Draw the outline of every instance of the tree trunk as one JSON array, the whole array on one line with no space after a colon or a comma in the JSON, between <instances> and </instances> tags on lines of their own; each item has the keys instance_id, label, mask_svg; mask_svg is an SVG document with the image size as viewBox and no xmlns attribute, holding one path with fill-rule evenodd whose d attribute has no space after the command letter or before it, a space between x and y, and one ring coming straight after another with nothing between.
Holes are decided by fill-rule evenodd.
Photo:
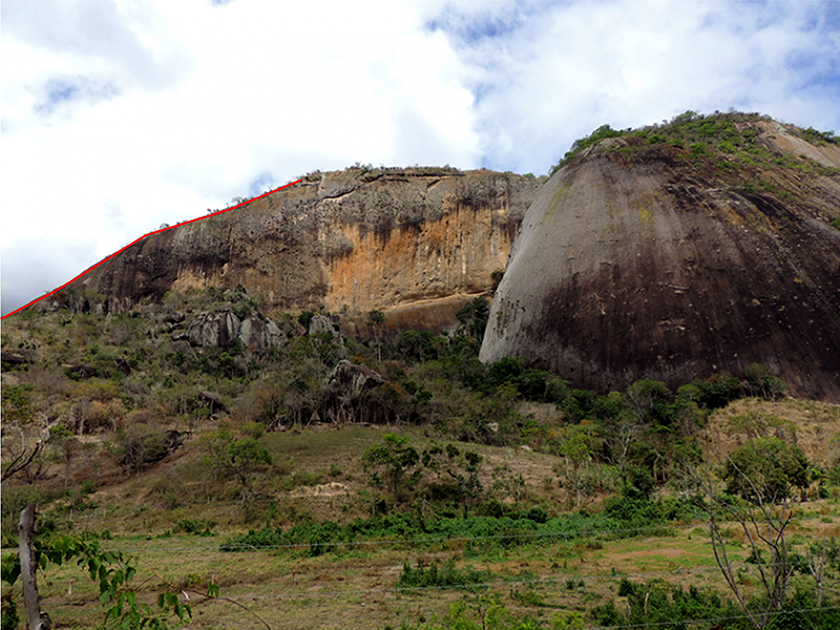
<instances>
[{"instance_id":1,"label":"tree trunk","mask_svg":"<svg viewBox=\"0 0 840 630\"><path fill-rule=\"evenodd\" d=\"M19 540L20 544L19 553L21 568L21 579L25 606L27 617L27 629L32 630L42 630L40 604L36 576L37 565L32 546L35 518L35 504L31 501L21 513L19 525L20 536Z\"/></svg>"}]
</instances>

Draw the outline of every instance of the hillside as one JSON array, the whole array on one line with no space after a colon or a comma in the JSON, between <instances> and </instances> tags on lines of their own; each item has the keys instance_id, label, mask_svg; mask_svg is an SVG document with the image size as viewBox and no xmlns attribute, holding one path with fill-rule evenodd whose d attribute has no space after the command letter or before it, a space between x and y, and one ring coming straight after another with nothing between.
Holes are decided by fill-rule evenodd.
<instances>
[{"instance_id":1,"label":"hillside","mask_svg":"<svg viewBox=\"0 0 840 630\"><path fill-rule=\"evenodd\" d=\"M840 401L840 222L840 145L819 135L757 116L730 114L702 117L688 114L665 126L625 132L603 129L553 174L527 213L492 308L480 358L492 362L506 356L520 357L588 388L609 391L646 376L674 385L698 376L705 379L715 373L742 375L751 363L762 363L790 384L792 394Z\"/></svg>"}]
</instances>

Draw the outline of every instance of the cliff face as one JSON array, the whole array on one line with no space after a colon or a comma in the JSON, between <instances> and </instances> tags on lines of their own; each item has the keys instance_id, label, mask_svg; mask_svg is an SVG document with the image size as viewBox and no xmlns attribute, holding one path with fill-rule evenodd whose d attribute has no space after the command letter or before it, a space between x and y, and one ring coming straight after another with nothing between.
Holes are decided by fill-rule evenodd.
<instances>
[{"instance_id":1,"label":"cliff face","mask_svg":"<svg viewBox=\"0 0 840 630\"><path fill-rule=\"evenodd\" d=\"M718 372L740 376L751 363L764 363L790 384L792 393L840 400L840 230L830 224L840 218L840 145L809 142L801 131L764 120L731 124L733 137L745 140L740 149L731 142L719 148L710 143L683 148L634 136L607 139L589 148L553 175L528 211L492 308L481 354L482 361L494 361L506 356L522 357L571 379L576 386L603 390L621 389L637 378L652 377L674 385Z\"/></svg>"},{"instance_id":2,"label":"cliff face","mask_svg":"<svg viewBox=\"0 0 840 630\"><path fill-rule=\"evenodd\" d=\"M525 211L541 185L535 178L484 171L460 172L453 169L351 169L308 176L303 182L237 209L152 235L81 278L71 288L93 290L108 297L109 307L117 310L146 298L160 300L167 291L182 292L214 286L233 288L242 284L250 296L263 295L269 311L325 308L331 312L365 313L373 309L412 313L406 325L436 320L434 309L457 310L467 297L490 290L492 271L503 269Z\"/></svg>"}]
</instances>

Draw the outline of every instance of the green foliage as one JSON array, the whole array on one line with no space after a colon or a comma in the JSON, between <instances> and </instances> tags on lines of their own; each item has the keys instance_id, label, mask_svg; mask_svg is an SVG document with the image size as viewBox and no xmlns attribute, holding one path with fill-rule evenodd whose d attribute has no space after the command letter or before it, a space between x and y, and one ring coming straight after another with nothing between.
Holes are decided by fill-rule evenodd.
<instances>
[{"instance_id":1,"label":"green foliage","mask_svg":"<svg viewBox=\"0 0 840 630\"><path fill-rule=\"evenodd\" d=\"M304 310L298 317L298 323L303 326L307 331L311 322L315 315L315 313L309 310Z\"/></svg>"},{"instance_id":2,"label":"green foliage","mask_svg":"<svg viewBox=\"0 0 840 630\"><path fill-rule=\"evenodd\" d=\"M444 342L428 330L409 330L400 332L394 344L394 350L395 354L411 362L418 362L438 359L441 355L444 349Z\"/></svg>"},{"instance_id":3,"label":"green foliage","mask_svg":"<svg viewBox=\"0 0 840 630\"><path fill-rule=\"evenodd\" d=\"M17 630L20 620L16 603L9 592L5 592L2 597L2 613L0 613L0 630Z\"/></svg>"},{"instance_id":4,"label":"green foliage","mask_svg":"<svg viewBox=\"0 0 840 630\"><path fill-rule=\"evenodd\" d=\"M375 309L368 312L367 317L367 321L368 325L375 327L381 327L384 322L384 314L380 309Z\"/></svg>"},{"instance_id":5,"label":"green foliage","mask_svg":"<svg viewBox=\"0 0 840 630\"><path fill-rule=\"evenodd\" d=\"M806 140L813 143L820 144L831 143L836 144L840 144L840 137L835 134L833 130L825 131L819 131L810 126L802 132Z\"/></svg>"},{"instance_id":6,"label":"green foliage","mask_svg":"<svg viewBox=\"0 0 840 630\"><path fill-rule=\"evenodd\" d=\"M126 470L140 471L150 464L158 461L164 458L168 451L166 433L157 423L137 421L128 425L125 429L119 429L115 434L116 451L121 456L120 463Z\"/></svg>"},{"instance_id":7,"label":"green foliage","mask_svg":"<svg viewBox=\"0 0 840 630\"><path fill-rule=\"evenodd\" d=\"M491 576L486 572L480 572L469 566L456 570L454 559L450 560L440 568L435 561L427 568L419 566L412 568L408 562L404 563L401 574L396 583L397 589L455 588L460 589L477 590L484 587L483 583Z\"/></svg>"},{"instance_id":8,"label":"green foliage","mask_svg":"<svg viewBox=\"0 0 840 630\"><path fill-rule=\"evenodd\" d=\"M728 483L726 493L740 496L748 501L776 503L787 499L795 486L801 490L808 486L808 462L800 447L787 444L776 437L762 438L751 439L733 452L724 466L723 477Z\"/></svg>"},{"instance_id":9,"label":"green foliage","mask_svg":"<svg viewBox=\"0 0 840 630\"><path fill-rule=\"evenodd\" d=\"M62 536L49 541L41 540L37 541L36 561L41 570L46 570L50 564L60 566L66 562L75 561L78 567L89 574L92 581L98 585L100 602L106 608L102 627L129 630L147 628L157 630L164 630L169 627L165 618L173 614L182 623L193 616L190 606L180 602L177 592L161 592L157 601L157 611L147 604L137 602L135 592L127 586L136 573L136 568L122 552L102 550L97 542L78 537ZM8 554L2 558L2 581L12 587L22 573L18 555ZM208 597L217 591L217 587L211 585Z\"/></svg>"},{"instance_id":10,"label":"green foliage","mask_svg":"<svg viewBox=\"0 0 840 630\"><path fill-rule=\"evenodd\" d=\"M518 547L540 546L589 537L596 531L610 538L622 538L649 534L655 526L691 514L689 505L680 501L654 501L619 499L602 513L591 515L584 513L567 513L559 517L550 517L540 508L527 509L508 516L485 516L420 518L415 514L396 514L356 520L344 525L331 522L297 525L286 529L269 527L230 539L220 546L221 551L230 552L283 548L303 550L306 555L318 555L328 550L336 551L353 547L362 541L377 540L403 544L408 541L417 548L439 548L451 540L474 555Z\"/></svg>"},{"instance_id":11,"label":"green foliage","mask_svg":"<svg viewBox=\"0 0 840 630\"><path fill-rule=\"evenodd\" d=\"M33 422L36 416L36 409L32 399L35 386L29 382L24 384L11 386L3 386L2 391L2 415L4 423L12 423L25 425Z\"/></svg>"},{"instance_id":12,"label":"green foliage","mask_svg":"<svg viewBox=\"0 0 840 630\"><path fill-rule=\"evenodd\" d=\"M579 153L586 148L593 145L603 139L622 136L623 132L612 129L610 125L606 124L598 128L589 135L574 141L569 151L565 153L564 157L551 169L550 175L552 175Z\"/></svg>"},{"instance_id":13,"label":"green foliage","mask_svg":"<svg viewBox=\"0 0 840 630\"><path fill-rule=\"evenodd\" d=\"M422 492L423 496L434 503L450 502L463 506L464 516L468 516L469 507L475 505L482 495L483 488L480 480L481 466L484 459L479 454L468 450L462 451L451 444L444 445L434 444L422 453L421 461L426 479Z\"/></svg>"},{"instance_id":14,"label":"green foliage","mask_svg":"<svg viewBox=\"0 0 840 630\"><path fill-rule=\"evenodd\" d=\"M455 314L460 324L459 333L476 340L480 344L483 338L486 328L489 316L490 304L486 297L480 296L475 298L464 306Z\"/></svg>"},{"instance_id":15,"label":"green foliage","mask_svg":"<svg viewBox=\"0 0 840 630\"><path fill-rule=\"evenodd\" d=\"M366 470L370 476L372 484L376 487L386 486L391 493L396 504L400 504L406 491L414 487L420 475L420 471L416 471L412 476L408 473L416 467L421 458L415 448L408 445L408 438L388 433L383 435L383 442L370 448L365 451L362 458Z\"/></svg>"},{"instance_id":16,"label":"green foliage","mask_svg":"<svg viewBox=\"0 0 840 630\"><path fill-rule=\"evenodd\" d=\"M690 147L692 156L697 157L704 157L711 156L712 154L704 143L700 142L692 143Z\"/></svg>"},{"instance_id":17,"label":"green foliage","mask_svg":"<svg viewBox=\"0 0 840 630\"><path fill-rule=\"evenodd\" d=\"M271 465L272 459L266 448L255 438L250 436L240 439L235 438L229 426L223 425L218 430L202 439L202 443L205 449L205 463L214 470L223 474L233 475L238 479L245 490L250 486L251 474L260 467Z\"/></svg>"},{"instance_id":18,"label":"green foliage","mask_svg":"<svg viewBox=\"0 0 840 630\"><path fill-rule=\"evenodd\" d=\"M716 592L691 585L686 592L682 587L673 585L663 580L651 580L643 584L634 583L622 577L617 594L621 597L626 597L626 605L617 606L614 601L594 607L592 611L592 616L598 624L605 626L655 627L676 630L688 630L694 620L707 619L728 619L727 628L746 628L747 624L739 608L731 601L722 601Z\"/></svg>"}]
</instances>

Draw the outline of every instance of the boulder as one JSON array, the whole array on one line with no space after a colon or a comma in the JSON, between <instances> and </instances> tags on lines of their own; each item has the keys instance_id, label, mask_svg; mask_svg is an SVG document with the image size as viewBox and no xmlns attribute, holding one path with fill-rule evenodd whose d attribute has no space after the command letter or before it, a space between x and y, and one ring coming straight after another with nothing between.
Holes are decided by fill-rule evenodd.
<instances>
[{"instance_id":1,"label":"boulder","mask_svg":"<svg viewBox=\"0 0 840 630\"><path fill-rule=\"evenodd\" d=\"M263 355L271 348L281 346L284 340L284 336L278 326L270 319L259 313L253 313L242 321L239 331L239 338L244 349L259 355Z\"/></svg>"},{"instance_id":2,"label":"boulder","mask_svg":"<svg viewBox=\"0 0 840 630\"><path fill-rule=\"evenodd\" d=\"M214 347L228 350L232 343L238 336L241 324L239 318L230 311L200 313L192 322L189 328L189 340L192 345L202 347Z\"/></svg>"},{"instance_id":3,"label":"boulder","mask_svg":"<svg viewBox=\"0 0 840 630\"><path fill-rule=\"evenodd\" d=\"M310 322L308 332L309 335L319 335L328 334L336 337L340 337L340 335L335 329L331 321L327 317L320 315L315 315Z\"/></svg>"},{"instance_id":4,"label":"boulder","mask_svg":"<svg viewBox=\"0 0 840 630\"><path fill-rule=\"evenodd\" d=\"M363 411L362 396L368 390L373 389L386 382L382 376L372 369L362 365L354 364L346 360L341 360L336 366L328 378L323 394L319 411L322 419L334 422L355 421L362 419Z\"/></svg>"}]
</instances>

